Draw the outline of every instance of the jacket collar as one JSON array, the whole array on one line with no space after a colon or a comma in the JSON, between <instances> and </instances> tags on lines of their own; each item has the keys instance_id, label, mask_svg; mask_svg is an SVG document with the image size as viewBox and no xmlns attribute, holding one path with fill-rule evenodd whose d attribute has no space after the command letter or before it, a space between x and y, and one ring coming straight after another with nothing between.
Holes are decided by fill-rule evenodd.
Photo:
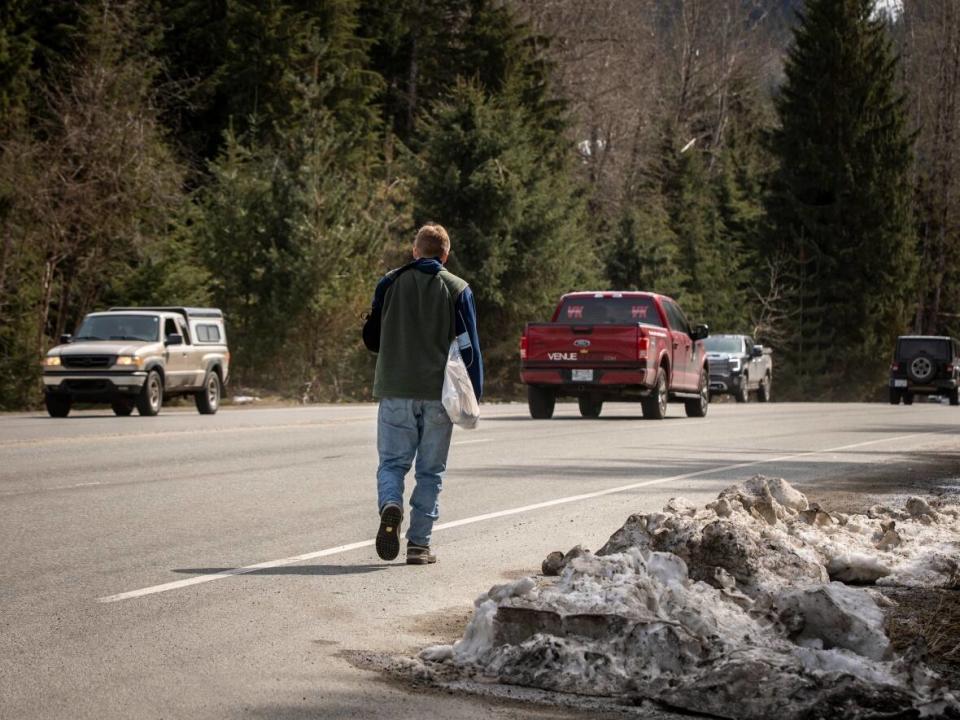
<instances>
[{"instance_id":1,"label":"jacket collar","mask_svg":"<svg viewBox=\"0 0 960 720\"><path fill-rule=\"evenodd\" d=\"M421 258L414 261L411 265L412 268L431 275L437 275L443 267L438 258Z\"/></svg>"}]
</instances>

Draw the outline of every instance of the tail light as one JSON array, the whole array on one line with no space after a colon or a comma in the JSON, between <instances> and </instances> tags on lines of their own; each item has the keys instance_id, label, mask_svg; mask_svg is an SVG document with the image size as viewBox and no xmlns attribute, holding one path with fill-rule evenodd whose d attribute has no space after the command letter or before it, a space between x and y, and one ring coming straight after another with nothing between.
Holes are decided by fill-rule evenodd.
<instances>
[{"instance_id":1,"label":"tail light","mask_svg":"<svg viewBox=\"0 0 960 720\"><path fill-rule=\"evenodd\" d=\"M637 340L637 360L646 359L649 346L649 338L646 336L639 336Z\"/></svg>"},{"instance_id":2,"label":"tail light","mask_svg":"<svg viewBox=\"0 0 960 720\"><path fill-rule=\"evenodd\" d=\"M954 371L955 366L951 363L946 366L946 371L947 373L952 374Z\"/></svg>"},{"instance_id":3,"label":"tail light","mask_svg":"<svg viewBox=\"0 0 960 720\"><path fill-rule=\"evenodd\" d=\"M528 344L528 339L526 335L522 335L520 339L520 348L519 346L521 360L527 360Z\"/></svg>"},{"instance_id":4,"label":"tail light","mask_svg":"<svg viewBox=\"0 0 960 720\"><path fill-rule=\"evenodd\" d=\"M899 364L895 362L893 362L890 367L891 371L895 372L899 370Z\"/></svg>"}]
</instances>

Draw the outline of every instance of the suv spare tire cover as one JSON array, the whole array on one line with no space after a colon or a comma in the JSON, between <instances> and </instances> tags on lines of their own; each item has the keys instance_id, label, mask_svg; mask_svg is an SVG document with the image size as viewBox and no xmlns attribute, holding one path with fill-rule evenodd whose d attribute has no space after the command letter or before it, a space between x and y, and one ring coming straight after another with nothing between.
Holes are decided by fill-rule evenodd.
<instances>
[{"instance_id":1,"label":"suv spare tire cover","mask_svg":"<svg viewBox=\"0 0 960 720\"><path fill-rule=\"evenodd\" d=\"M907 366L907 371L910 378L916 382L923 383L930 381L934 376L936 372L936 363L934 359L922 353L911 358Z\"/></svg>"}]
</instances>

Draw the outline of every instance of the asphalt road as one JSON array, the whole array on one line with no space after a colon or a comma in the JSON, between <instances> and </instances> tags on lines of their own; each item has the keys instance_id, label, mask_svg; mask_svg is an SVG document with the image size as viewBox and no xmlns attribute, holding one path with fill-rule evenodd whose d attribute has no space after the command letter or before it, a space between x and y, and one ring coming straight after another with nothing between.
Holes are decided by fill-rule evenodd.
<instances>
[{"instance_id":1,"label":"asphalt road","mask_svg":"<svg viewBox=\"0 0 960 720\"><path fill-rule=\"evenodd\" d=\"M107 412L85 412L60 421L37 415L0 415L0 718L420 718L566 718L566 712L407 688L354 664L363 653L413 654L421 647L457 637L478 593L496 583L534 572L547 552L581 543L595 550L633 512L657 510L675 494L705 502L727 485L757 473L784 476L814 496L908 492L931 461L960 466L960 408L939 406L715 404L705 420L686 419L677 405L664 422L642 421L637 406L608 406L599 420L581 420L572 405L560 406L554 421L532 421L522 405L487 406L478 431L456 431L434 544L441 561L431 568L382 563L375 555L375 406L363 405L265 409L225 409L213 417L172 409L156 418L116 418Z\"/></svg>"}]
</instances>

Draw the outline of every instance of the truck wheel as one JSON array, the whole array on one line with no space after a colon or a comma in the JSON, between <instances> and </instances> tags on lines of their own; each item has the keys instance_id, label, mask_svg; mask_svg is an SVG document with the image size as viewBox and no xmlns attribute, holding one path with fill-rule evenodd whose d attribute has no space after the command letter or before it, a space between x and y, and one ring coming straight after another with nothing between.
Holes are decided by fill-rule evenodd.
<instances>
[{"instance_id":1,"label":"truck wheel","mask_svg":"<svg viewBox=\"0 0 960 720\"><path fill-rule=\"evenodd\" d=\"M645 419L664 419L667 411L668 395L666 376L663 367L659 368L654 388L649 396L641 400L642 411Z\"/></svg>"},{"instance_id":2,"label":"truck wheel","mask_svg":"<svg viewBox=\"0 0 960 720\"><path fill-rule=\"evenodd\" d=\"M115 398L111 403L112 409L116 416L125 417L131 415L135 405L134 399L124 397L122 398Z\"/></svg>"},{"instance_id":3,"label":"truck wheel","mask_svg":"<svg viewBox=\"0 0 960 720\"><path fill-rule=\"evenodd\" d=\"M914 396L912 392L906 391L903 395L903 403L906 405L912 405L914 400Z\"/></svg>"},{"instance_id":4,"label":"truck wheel","mask_svg":"<svg viewBox=\"0 0 960 720\"><path fill-rule=\"evenodd\" d=\"M899 405L902 395L901 391L891 388L889 392L889 400L890 404L895 405Z\"/></svg>"},{"instance_id":5,"label":"truck wheel","mask_svg":"<svg viewBox=\"0 0 960 720\"><path fill-rule=\"evenodd\" d=\"M772 380L770 375L766 374L758 389L757 397L758 401L763 403L771 401L771 386Z\"/></svg>"},{"instance_id":6,"label":"truck wheel","mask_svg":"<svg viewBox=\"0 0 960 720\"><path fill-rule=\"evenodd\" d=\"M535 419L548 419L552 418L555 406L555 393L549 389L531 385L527 385L528 399L528 404L531 417Z\"/></svg>"},{"instance_id":7,"label":"truck wheel","mask_svg":"<svg viewBox=\"0 0 960 720\"><path fill-rule=\"evenodd\" d=\"M71 409L72 401L69 395L63 394L47 393L44 398L47 411L50 416L60 418L67 417Z\"/></svg>"},{"instance_id":8,"label":"truck wheel","mask_svg":"<svg viewBox=\"0 0 960 720\"><path fill-rule=\"evenodd\" d=\"M151 370L136 400L136 405L139 415L144 416L156 416L161 410L163 399L163 382L158 372L154 370Z\"/></svg>"},{"instance_id":9,"label":"truck wheel","mask_svg":"<svg viewBox=\"0 0 960 720\"><path fill-rule=\"evenodd\" d=\"M585 418L596 418L600 416L602 410L603 402L602 400L590 398L589 396L580 396L578 399L579 408L581 416Z\"/></svg>"},{"instance_id":10,"label":"truck wheel","mask_svg":"<svg viewBox=\"0 0 960 720\"><path fill-rule=\"evenodd\" d=\"M687 417L697 417L701 418L706 416L708 410L710 397L709 396L708 377L706 371L702 371L701 376L698 394L699 398L685 400L685 409Z\"/></svg>"},{"instance_id":11,"label":"truck wheel","mask_svg":"<svg viewBox=\"0 0 960 720\"><path fill-rule=\"evenodd\" d=\"M209 372L204 383L204 389L198 392L195 396L197 409L200 414L215 414L219 407L221 392L221 384L219 375L215 370Z\"/></svg>"},{"instance_id":12,"label":"truck wheel","mask_svg":"<svg viewBox=\"0 0 960 720\"><path fill-rule=\"evenodd\" d=\"M748 379L746 375L741 378L741 383L737 391L734 396L737 403L745 403L749 402L749 394Z\"/></svg>"},{"instance_id":13,"label":"truck wheel","mask_svg":"<svg viewBox=\"0 0 960 720\"><path fill-rule=\"evenodd\" d=\"M951 389L948 393L949 404L952 406L960 405L960 389Z\"/></svg>"}]
</instances>

